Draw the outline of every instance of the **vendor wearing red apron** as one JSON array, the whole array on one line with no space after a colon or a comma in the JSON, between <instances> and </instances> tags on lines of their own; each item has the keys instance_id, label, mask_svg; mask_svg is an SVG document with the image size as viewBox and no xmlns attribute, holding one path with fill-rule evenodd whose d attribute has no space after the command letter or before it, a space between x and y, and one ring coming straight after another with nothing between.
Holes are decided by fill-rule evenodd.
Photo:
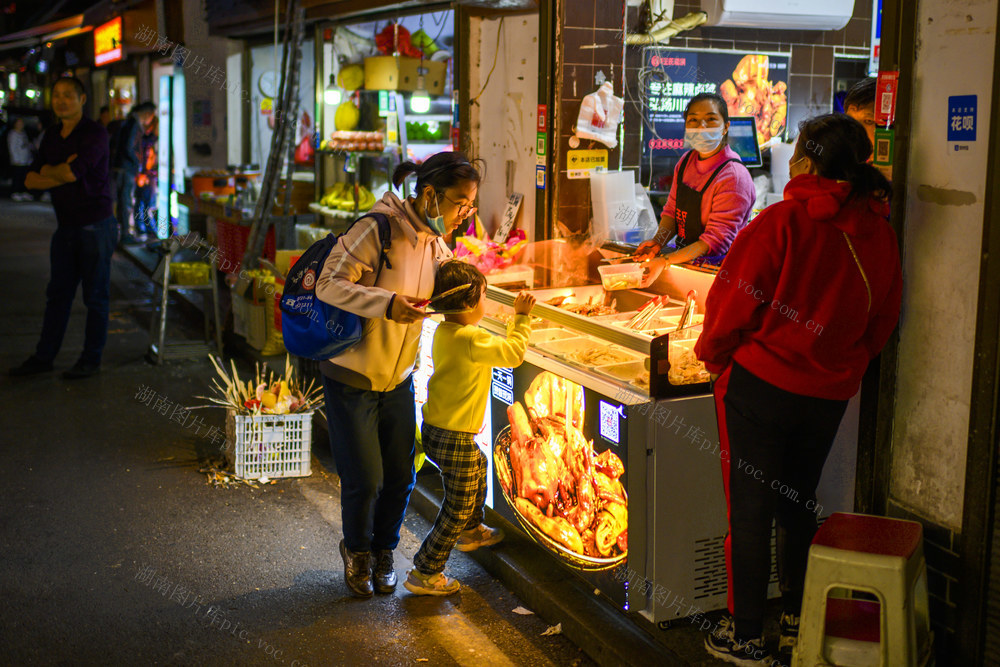
<instances>
[{"instance_id":1,"label":"vendor wearing red apron","mask_svg":"<svg viewBox=\"0 0 1000 667\"><path fill-rule=\"evenodd\" d=\"M727 145L729 124L727 107L720 95L704 93L691 98L685 110L685 144L693 149L683 156L674 170L673 182L656 235L639 246L635 254L640 258L652 257L665 250L668 264L689 262L697 264L720 264L737 233L747 224L756 195L751 176L736 153ZM674 244L666 245L674 237Z\"/></svg>"}]
</instances>

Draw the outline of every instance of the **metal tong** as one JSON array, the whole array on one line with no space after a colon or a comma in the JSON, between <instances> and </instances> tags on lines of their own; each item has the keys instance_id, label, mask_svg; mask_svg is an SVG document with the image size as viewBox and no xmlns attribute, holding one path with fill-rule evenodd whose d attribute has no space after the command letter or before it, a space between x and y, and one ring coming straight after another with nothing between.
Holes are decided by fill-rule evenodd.
<instances>
[{"instance_id":1,"label":"metal tong","mask_svg":"<svg viewBox=\"0 0 1000 667\"><path fill-rule=\"evenodd\" d=\"M665 295L655 297L648 302L631 318L626 323L624 327L638 330L644 328L658 311L668 297Z\"/></svg>"},{"instance_id":2,"label":"metal tong","mask_svg":"<svg viewBox=\"0 0 1000 667\"><path fill-rule=\"evenodd\" d=\"M691 290L687 293L684 309L680 318L678 325L675 330L678 332L691 326L693 322L696 308L697 291Z\"/></svg>"}]
</instances>

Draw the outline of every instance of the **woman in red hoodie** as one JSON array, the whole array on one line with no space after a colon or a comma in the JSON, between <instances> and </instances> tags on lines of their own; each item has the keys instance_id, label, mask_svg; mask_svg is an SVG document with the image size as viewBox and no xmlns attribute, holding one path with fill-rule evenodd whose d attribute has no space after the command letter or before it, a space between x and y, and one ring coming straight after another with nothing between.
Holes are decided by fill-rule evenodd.
<instances>
[{"instance_id":1,"label":"woman in red hoodie","mask_svg":"<svg viewBox=\"0 0 1000 667\"><path fill-rule=\"evenodd\" d=\"M771 518L776 518L783 607L779 652L784 653L794 646L809 546L817 528L815 489L848 401L858 390L867 365L883 348L899 318L902 279L896 236L887 221L890 183L866 161L872 150L863 125L843 114L830 114L803 121L790 167L791 178L784 191L784 201L766 209L738 235L707 297L704 330L694 351L717 378L714 391L723 453L723 480L729 508L729 534L725 542L732 620L705 639L708 652L737 664L770 664L763 646L762 627L770 568Z\"/></svg>"}]
</instances>

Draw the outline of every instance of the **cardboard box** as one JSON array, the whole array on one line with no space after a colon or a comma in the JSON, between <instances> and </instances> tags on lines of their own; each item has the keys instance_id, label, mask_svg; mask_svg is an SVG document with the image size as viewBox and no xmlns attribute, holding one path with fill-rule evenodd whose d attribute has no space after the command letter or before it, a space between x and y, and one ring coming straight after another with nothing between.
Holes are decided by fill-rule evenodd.
<instances>
[{"instance_id":1,"label":"cardboard box","mask_svg":"<svg viewBox=\"0 0 1000 667\"><path fill-rule=\"evenodd\" d=\"M365 59L365 88L371 90L389 90L412 91L417 88L417 77L421 66L424 70L424 87L430 95L439 96L444 94L448 63L401 56L376 56Z\"/></svg>"}]
</instances>

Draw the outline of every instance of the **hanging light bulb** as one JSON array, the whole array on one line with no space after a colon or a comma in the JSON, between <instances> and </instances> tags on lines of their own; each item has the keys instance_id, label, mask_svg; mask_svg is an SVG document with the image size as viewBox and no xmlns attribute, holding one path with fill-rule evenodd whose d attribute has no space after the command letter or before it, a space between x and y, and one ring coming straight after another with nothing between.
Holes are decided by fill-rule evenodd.
<instances>
[{"instance_id":1,"label":"hanging light bulb","mask_svg":"<svg viewBox=\"0 0 1000 667\"><path fill-rule=\"evenodd\" d=\"M410 100L410 108L413 113L427 113L430 108L430 98L425 86L423 75L418 75L417 80L417 87L412 94Z\"/></svg>"},{"instance_id":2,"label":"hanging light bulb","mask_svg":"<svg viewBox=\"0 0 1000 667\"><path fill-rule=\"evenodd\" d=\"M337 85L335 79L335 75L331 73L329 82L324 91L324 102L326 105L333 106L339 105L342 99L342 91Z\"/></svg>"}]
</instances>

